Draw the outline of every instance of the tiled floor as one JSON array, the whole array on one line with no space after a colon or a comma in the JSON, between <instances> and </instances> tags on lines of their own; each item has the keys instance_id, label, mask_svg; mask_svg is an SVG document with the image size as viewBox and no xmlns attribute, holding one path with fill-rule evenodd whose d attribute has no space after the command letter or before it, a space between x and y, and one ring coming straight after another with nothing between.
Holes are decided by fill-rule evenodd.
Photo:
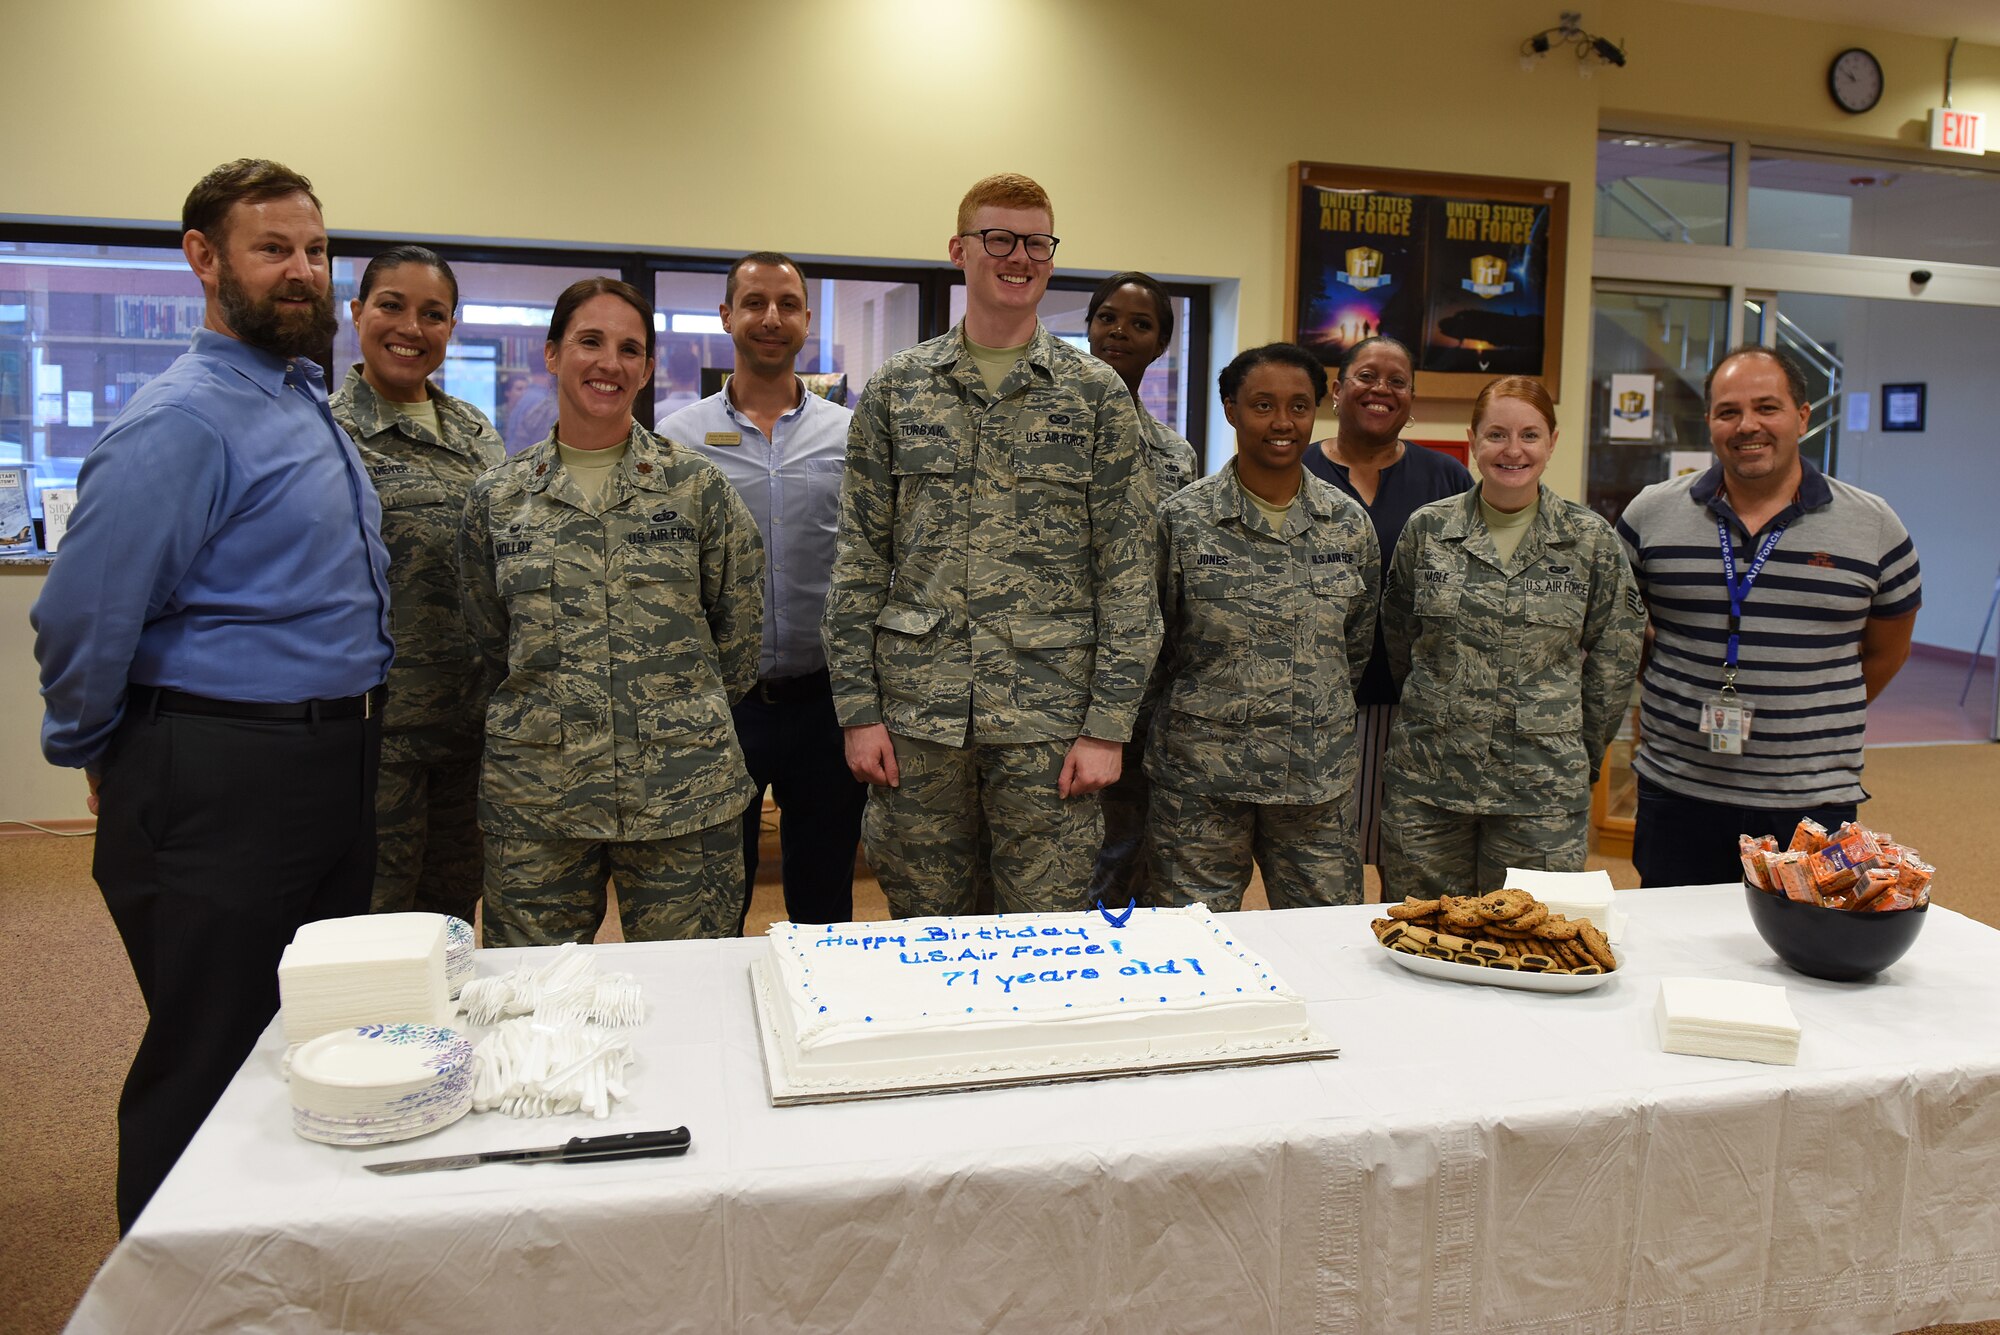
<instances>
[{"instance_id":1,"label":"tiled floor","mask_svg":"<svg viewBox=\"0 0 2000 1335\"><path fill-rule=\"evenodd\" d=\"M1869 746L1991 740L1995 699L1994 659L1990 654L1982 658L1961 707L1959 697L1966 684L1968 654L1918 646L1901 672L1868 708L1866 742Z\"/></svg>"}]
</instances>

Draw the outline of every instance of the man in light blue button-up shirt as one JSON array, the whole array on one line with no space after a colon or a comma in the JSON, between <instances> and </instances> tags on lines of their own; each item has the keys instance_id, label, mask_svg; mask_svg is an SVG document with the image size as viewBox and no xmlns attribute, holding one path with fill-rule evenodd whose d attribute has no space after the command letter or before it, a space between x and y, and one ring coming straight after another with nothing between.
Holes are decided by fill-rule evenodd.
<instances>
[{"instance_id":1,"label":"man in light blue button-up shirt","mask_svg":"<svg viewBox=\"0 0 2000 1335\"><path fill-rule=\"evenodd\" d=\"M734 708L736 728L757 793L745 814L743 840L748 881L754 892L764 790L769 787L780 809L783 883L787 915L798 923L842 922L852 918L852 879L866 787L854 779L845 761L842 733L835 716L819 627L827 598L851 411L807 390L795 370L811 324L807 284L796 262L776 252L758 252L737 261L728 274L720 314L735 348L735 369L722 390L669 416L659 433L701 452L718 465L754 515L766 552L763 645L758 684Z\"/></svg>"},{"instance_id":2,"label":"man in light blue button-up shirt","mask_svg":"<svg viewBox=\"0 0 2000 1335\"><path fill-rule=\"evenodd\" d=\"M330 344L334 326L326 230L308 180L278 163L244 159L221 166L195 186L183 208L183 249L206 294L205 322L188 352L139 390L83 463L71 526L32 614L45 703L44 752L52 764L85 768L99 822L93 870L130 957L150 1018L121 1097L118 1202L121 1227L130 1227L277 1010L279 956L303 922L367 912L374 865L374 786L380 738L379 693L392 657L380 504L353 445L331 418L323 373L307 357Z\"/></svg>"}]
</instances>

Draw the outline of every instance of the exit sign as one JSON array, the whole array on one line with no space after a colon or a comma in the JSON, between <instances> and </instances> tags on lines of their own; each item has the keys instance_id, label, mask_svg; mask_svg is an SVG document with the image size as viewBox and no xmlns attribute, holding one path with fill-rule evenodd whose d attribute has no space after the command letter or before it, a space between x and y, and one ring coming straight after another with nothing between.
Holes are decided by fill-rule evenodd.
<instances>
[{"instance_id":1,"label":"exit sign","mask_svg":"<svg viewBox=\"0 0 2000 1335\"><path fill-rule=\"evenodd\" d=\"M1987 117L1983 113L1942 108L1933 108L1930 113L1930 128L1929 145L1932 149L1982 155L1986 150L1985 146Z\"/></svg>"}]
</instances>

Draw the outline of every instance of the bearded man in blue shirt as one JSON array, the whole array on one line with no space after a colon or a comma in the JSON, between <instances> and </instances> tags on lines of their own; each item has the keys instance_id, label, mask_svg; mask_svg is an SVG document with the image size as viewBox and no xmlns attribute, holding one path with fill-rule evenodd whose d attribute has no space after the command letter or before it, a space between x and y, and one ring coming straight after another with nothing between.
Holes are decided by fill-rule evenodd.
<instances>
[{"instance_id":1,"label":"bearded man in blue shirt","mask_svg":"<svg viewBox=\"0 0 2000 1335\"><path fill-rule=\"evenodd\" d=\"M205 320L189 351L139 391L82 464L72 523L32 615L46 713L41 740L50 763L85 768L99 825L93 868L149 1009L149 1022L121 1096L118 1204L121 1230L129 1229L276 1012L278 958L305 921L367 912L372 877L380 694L392 653L379 503L353 445L331 418L322 371L307 356L329 346L334 327L327 235L310 181L280 164L247 158L218 167L194 187L183 206L183 252L205 291Z\"/></svg>"}]
</instances>

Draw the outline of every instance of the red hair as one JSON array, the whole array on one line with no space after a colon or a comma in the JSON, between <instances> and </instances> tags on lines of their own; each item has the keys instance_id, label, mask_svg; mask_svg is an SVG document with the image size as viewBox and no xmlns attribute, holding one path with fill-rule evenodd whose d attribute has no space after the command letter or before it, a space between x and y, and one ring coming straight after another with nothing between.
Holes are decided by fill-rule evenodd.
<instances>
[{"instance_id":1,"label":"red hair","mask_svg":"<svg viewBox=\"0 0 2000 1335\"><path fill-rule=\"evenodd\" d=\"M957 218L957 231L962 234L971 230L972 219L979 209L987 206L1014 209L1039 209L1048 214L1053 229L1053 213L1052 204L1045 190L1031 178L1015 173L1003 173L984 178L973 185L964 196L959 206Z\"/></svg>"},{"instance_id":2,"label":"red hair","mask_svg":"<svg viewBox=\"0 0 2000 1335\"><path fill-rule=\"evenodd\" d=\"M1507 398L1516 399L1526 403L1542 416L1551 433L1557 428L1557 422L1553 402L1546 388L1540 380L1528 376L1514 375L1495 379L1482 389L1475 400L1471 422L1472 430L1476 432L1490 410L1494 399Z\"/></svg>"}]
</instances>

